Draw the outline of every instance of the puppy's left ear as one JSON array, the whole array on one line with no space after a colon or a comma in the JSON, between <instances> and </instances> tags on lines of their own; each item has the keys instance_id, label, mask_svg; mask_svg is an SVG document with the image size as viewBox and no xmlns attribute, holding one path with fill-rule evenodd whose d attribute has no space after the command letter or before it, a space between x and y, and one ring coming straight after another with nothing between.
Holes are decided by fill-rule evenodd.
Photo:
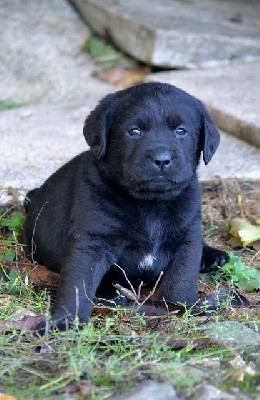
<instances>
[{"instance_id":1,"label":"puppy's left ear","mask_svg":"<svg viewBox=\"0 0 260 400\"><path fill-rule=\"evenodd\" d=\"M114 107L113 106L114 94L110 94L103 99L94 110L93 109L87 118L86 118L83 130L83 133L87 143L92 151L99 160L105 155L107 140L108 132L111 125L113 112Z\"/></svg>"},{"instance_id":2,"label":"puppy's left ear","mask_svg":"<svg viewBox=\"0 0 260 400\"><path fill-rule=\"evenodd\" d=\"M202 143L203 159L205 164L207 165L210 161L217 149L220 141L220 135L216 124L206 109L204 105L202 105L203 106L202 123Z\"/></svg>"}]
</instances>

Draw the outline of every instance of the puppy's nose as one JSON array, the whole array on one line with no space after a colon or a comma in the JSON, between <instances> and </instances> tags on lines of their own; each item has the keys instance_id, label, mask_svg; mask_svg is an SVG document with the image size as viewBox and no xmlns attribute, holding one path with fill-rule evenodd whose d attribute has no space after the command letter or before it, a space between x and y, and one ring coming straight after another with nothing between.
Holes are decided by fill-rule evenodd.
<instances>
[{"instance_id":1,"label":"puppy's nose","mask_svg":"<svg viewBox=\"0 0 260 400\"><path fill-rule=\"evenodd\" d=\"M158 169L162 170L167 168L171 166L173 158L173 154L172 153L169 149L162 148L160 149L154 150L154 151L150 153L149 157L153 163Z\"/></svg>"}]
</instances>

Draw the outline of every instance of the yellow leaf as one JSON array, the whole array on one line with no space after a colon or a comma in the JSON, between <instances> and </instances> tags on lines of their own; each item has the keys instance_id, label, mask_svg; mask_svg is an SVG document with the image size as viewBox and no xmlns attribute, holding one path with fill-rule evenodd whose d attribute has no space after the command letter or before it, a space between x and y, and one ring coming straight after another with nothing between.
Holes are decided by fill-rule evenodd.
<instances>
[{"instance_id":1,"label":"yellow leaf","mask_svg":"<svg viewBox=\"0 0 260 400\"><path fill-rule=\"evenodd\" d=\"M257 226L253 225L248 221L244 219L235 218L237 219L231 219L231 227L230 231L231 235L232 235L240 240L243 245L249 245L259 240L260 240L260 226Z\"/></svg>"}]
</instances>

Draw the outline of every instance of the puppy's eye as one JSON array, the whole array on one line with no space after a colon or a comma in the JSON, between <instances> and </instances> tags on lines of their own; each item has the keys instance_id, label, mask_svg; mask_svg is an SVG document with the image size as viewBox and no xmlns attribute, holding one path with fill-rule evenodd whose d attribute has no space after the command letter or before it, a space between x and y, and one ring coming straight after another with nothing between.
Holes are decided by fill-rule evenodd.
<instances>
[{"instance_id":1,"label":"puppy's eye","mask_svg":"<svg viewBox=\"0 0 260 400\"><path fill-rule=\"evenodd\" d=\"M177 128L175 131L175 135L178 137L182 137L186 135L187 133L187 131L183 128Z\"/></svg>"},{"instance_id":2,"label":"puppy's eye","mask_svg":"<svg viewBox=\"0 0 260 400\"><path fill-rule=\"evenodd\" d=\"M133 137L137 137L141 136L141 132L139 128L132 128L134 129L130 129L128 132L129 135Z\"/></svg>"}]
</instances>

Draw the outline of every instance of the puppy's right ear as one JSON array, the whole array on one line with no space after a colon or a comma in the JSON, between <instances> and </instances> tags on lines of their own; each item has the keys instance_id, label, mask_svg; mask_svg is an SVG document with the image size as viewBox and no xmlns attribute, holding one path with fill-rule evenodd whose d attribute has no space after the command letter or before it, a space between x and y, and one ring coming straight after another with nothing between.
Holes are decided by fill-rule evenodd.
<instances>
[{"instance_id":1,"label":"puppy's right ear","mask_svg":"<svg viewBox=\"0 0 260 400\"><path fill-rule=\"evenodd\" d=\"M112 122L112 118L114 106L114 94L110 94L103 99L99 104L90 114L86 119L84 124L83 133L87 143L97 158L100 159L105 155L107 140L108 132Z\"/></svg>"}]
</instances>

